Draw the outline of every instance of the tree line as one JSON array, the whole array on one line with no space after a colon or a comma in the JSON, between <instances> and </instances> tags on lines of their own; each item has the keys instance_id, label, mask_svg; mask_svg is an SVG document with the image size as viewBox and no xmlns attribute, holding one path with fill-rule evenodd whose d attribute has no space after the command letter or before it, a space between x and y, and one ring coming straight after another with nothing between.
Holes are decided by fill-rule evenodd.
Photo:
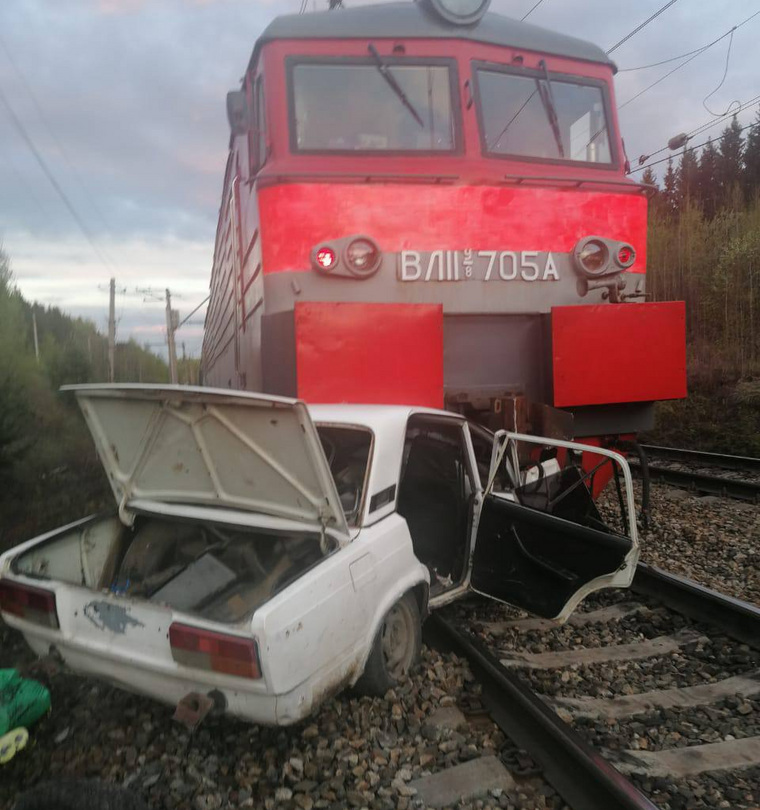
<instances>
[{"instance_id":1,"label":"tree line","mask_svg":"<svg viewBox=\"0 0 760 810\"><path fill-rule=\"evenodd\" d=\"M703 374L737 378L756 376L760 362L760 115L759 111L753 124L743 131L735 116L715 144L710 140L700 149L685 147L677 161L669 159L661 185L657 181L651 168L646 169L641 180L656 187L649 209L647 291L652 300L686 300L690 365L693 376Z\"/></svg>"},{"instance_id":2,"label":"tree line","mask_svg":"<svg viewBox=\"0 0 760 810\"><path fill-rule=\"evenodd\" d=\"M89 320L69 316L56 307L47 307L26 301L14 284L9 256L0 247L0 548L94 510L109 501L108 487L88 433L71 394L60 393L61 385L106 382L109 378L108 341ZM131 340L116 345L115 377L117 382L168 383L168 366L161 358ZM180 380L197 380L197 359L180 363ZM36 320L38 352L35 348L34 324Z\"/></svg>"}]
</instances>

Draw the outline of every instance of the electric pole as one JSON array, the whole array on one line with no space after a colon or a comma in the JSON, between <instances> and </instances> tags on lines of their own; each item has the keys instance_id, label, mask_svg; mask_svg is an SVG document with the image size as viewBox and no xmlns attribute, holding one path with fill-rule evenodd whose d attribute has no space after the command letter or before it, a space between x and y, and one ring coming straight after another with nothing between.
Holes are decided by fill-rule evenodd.
<instances>
[{"instance_id":1,"label":"electric pole","mask_svg":"<svg viewBox=\"0 0 760 810\"><path fill-rule=\"evenodd\" d=\"M177 360L175 338L175 331L178 327L178 314L173 312L171 306L171 294L168 288L165 291L166 313L167 337L171 384L178 384Z\"/></svg>"},{"instance_id":2,"label":"electric pole","mask_svg":"<svg viewBox=\"0 0 760 810\"><path fill-rule=\"evenodd\" d=\"M115 380L115 287L115 279L111 277L109 288L109 314L108 337L109 365L109 379L112 384Z\"/></svg>"},{"instance_id":3,"label":"electric pole","mask_svg":"<svg viewBox=\"0 0 760 810\"><path fill-rule=\"evenodd\" d=\"M36 360L38 364L40 359L39 351L38 334L36 317L36 313L34 309L32 310L33 320L33 332L35 352Z\"/></svg>"}]
</instances>

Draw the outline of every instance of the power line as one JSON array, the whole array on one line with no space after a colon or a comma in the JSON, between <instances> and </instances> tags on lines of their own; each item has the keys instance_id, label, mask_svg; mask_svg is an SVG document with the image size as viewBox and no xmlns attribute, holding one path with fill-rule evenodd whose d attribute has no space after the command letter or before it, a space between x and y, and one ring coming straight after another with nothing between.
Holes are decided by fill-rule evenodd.
<instances>
[{"instance_id":1,"label":"power line","mask_svg":"<svg viewBox=\"0 0 760 810\"><path fill-rule=\"evenodd\" d=\"M696 55L705 51L724 39L759 15L760 15L760 10L759 10L711 42L701 47L687 52L658 62L632 68L623 69L619 69L618 73L637 71L659 66L691 56Z\"/></svg>"},{"instance_id":2,"label":"power line","mask_svg":"<svg viewBox=\"0 0 760 810\"><path fill-rule=\"evenodd\" d=\"M647 92L692 61L702 52L700 51L689 58L660 78L623 103L618 106L618 110L622 109Z\"/></svg>"},{"instance_id":3,"label":"power line","mask_svg":"<svg viewBox=\"0 0 760 810\"><path fill-rule=\"evenodd\" d=\"M618 48L638 33L651 22L659 16L679 0L670 0L668 2L632 31L606 51L608 55Z\"/></svg>"},{"instance_id":4,"label":"power line","mask_svg":"<svg viewBox=\"0 0 760 810\"><path fill-rule=\"evenodd\" d=\"M752 99L744 103L738 108L722 115L718 118L700 125L686 134L688 140L699 134L724 122L726 118L733 117L746 110L760 103L760 94ZM642 155L639 159L639 163L642 164L656 155L669 149L669 144L659 149L647 154Z\"/></svg>"},{"instance_id":5,"label":"power line","mask_svg":"<svg viewBox=\"0 0 760 810\"><path fill-rule=\"evenodd\" d=\"M110 228L87 188L82 181L67 153L47 119L42 107L23 72L16 62L7 44L0 34L0 45L5 53L7 59L20 81L33 104L39 117L46 129L48 134L60 153L84 195L87 199L92 209L99 218L104 227L110 232ZM109 263L114 264L109 255Z\"/></svg>"},{"instance_id":6,"label":"power line","mask_svg":"<svg viewBox=\"0 0 760 810\"><path fill-rule=\"evenodd\" d=\"M720 116L720 113L714 113L707 105L707 100L712 96L723 86L728 72L733 42L734 31L732 30L730 35L726 58L724 73L717 87L703 99L702 104L706 111L712 115L716 116ZM736 102L731 102L728 109L732 106Z\"/></svg>"},{"instance_id":7,"label":"power line","mask_svg":"<svg viewBox=\"0 0 760 810\"><path fill-rule=\"evenodd\" d=\"M672 155L658 160L630 170L629 174L644 170L653 166L658 165L672 159ZM694 151L707 145L708 141L704 142L694 146L685 148L682 152ZM756 126L756 124L749 124L738 130L737 134L741 134L743 132Z\"/></svg>"},{"instance_id":8,"label":"power line","mask_svg":"<svg viewBox=\"0 0 760 810\"><path fill-rule=\"evenodd\" d=\"M66 207L99 259L106 265L110 264L98 247L92 234L87 227L69 198L57 180L10 104L0 87L0 101L5 108L16 130L35 158L46 177Z\"/></svg>"},{"instance_id":9,"label":"power line","mask_svg":"<svg viewBox=\"0 0 760 810\"><path fill-rule=\"evenodd\" d=\"M749 108L757 105L760 100L760 95L759 95L742 104L737 108L722 114L717 118L697 127L687 134L690 138L698 134L722 123L726 118L735 116Z\"/></svg>"},{"instance_id":10,"label":"power line","mask_svg":"<svg viewBox=\"0 0 760 810\"><path fill-rule=\"evenodd\" d=\"M744 25L759 15L760 11L758 11L731 29L711 44L691 53L691 55L681 63L622 104L619 105L618 110L622 109L679 70L692 61L714 44L727 36L731 35L735 30Z\"/></svg>"},{"instance_id":11,"label":"power line","mask_svg":"<svg viewBox=\"0 0 760 810\"><path fill-rule=\"evenodd\" d=\"M544 1L545 0L538 0L531 8L521 19L522 22L528 18Z\"/></svg>"}]
</instances>

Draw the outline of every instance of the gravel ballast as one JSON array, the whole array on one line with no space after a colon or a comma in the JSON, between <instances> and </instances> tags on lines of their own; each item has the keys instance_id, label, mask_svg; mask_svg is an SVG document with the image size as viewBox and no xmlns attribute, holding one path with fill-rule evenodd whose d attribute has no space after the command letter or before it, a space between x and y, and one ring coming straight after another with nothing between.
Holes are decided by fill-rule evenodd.
<instances>
[{"instance_id":1,"label":"gravel ballast","mask_svg":"<svg viewBox=\"0 0 760 810\"><path fill-rule=\"evenodd\" d=\"M516 775L516 788L511 794L497 789L465 806L474 810L519 809L538 810L563 808L562 800L537 775L521 776L533 763L489 721L468 724L458 730L435 728L425 721L438 710L454 705L461 699L477 700L479 689L463 660L423 648L423 663L408 683L379 699L360 697L348 692L328 701L314 717L299 726L284 728L261 727L226 717L210 717L192 734L172 720L173 709L83 677L61 672L50 677L53 712L33 729L29 748L0 770L0 808L11 808L18 793L46 779L96 777L116 785L130 786L152 809L215 810L228 807L303 810L330 808L409 809L423 806L409 783L425 775L484 756L498 756ZM0 624L0 667L26 665L34 660L18 635Z\"/></svg>"},{"instance_id":2,"label":"gravel ballast","mask_svg":"<svg viewBox=\"0 0 760 810\"><path fill-rule=\"evenodd\" d=\"M694 580L717 591L760 605L760 506L730 499L711 496L700 497L683 490L653 483L651 489L652 527L641 538L642 561ZM640 486L636 484L637 498L640 498Z\"/></svg>"}]
</instances>

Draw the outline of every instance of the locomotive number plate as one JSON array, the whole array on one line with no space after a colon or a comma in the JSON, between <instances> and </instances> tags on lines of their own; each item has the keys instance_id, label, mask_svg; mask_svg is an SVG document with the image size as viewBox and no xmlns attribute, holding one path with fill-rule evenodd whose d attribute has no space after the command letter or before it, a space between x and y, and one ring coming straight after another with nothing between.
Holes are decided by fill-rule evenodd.
<instances>
[{"instance_id":1,"label":"locomotive number plate","mask_svg":"<svg viewBox=\"0 0 760 810\"><path fill-rule=\"evenodd\" d=\"M526 282L547 281L559 281L559 274L555 260L551 252L525 251L520 252L483 250L477 251L471 249L460 251L439 250L430 252L400 251L397 272L399 281L408 282L505 281L521 280Z\"/></svg>"}]
</instances>

